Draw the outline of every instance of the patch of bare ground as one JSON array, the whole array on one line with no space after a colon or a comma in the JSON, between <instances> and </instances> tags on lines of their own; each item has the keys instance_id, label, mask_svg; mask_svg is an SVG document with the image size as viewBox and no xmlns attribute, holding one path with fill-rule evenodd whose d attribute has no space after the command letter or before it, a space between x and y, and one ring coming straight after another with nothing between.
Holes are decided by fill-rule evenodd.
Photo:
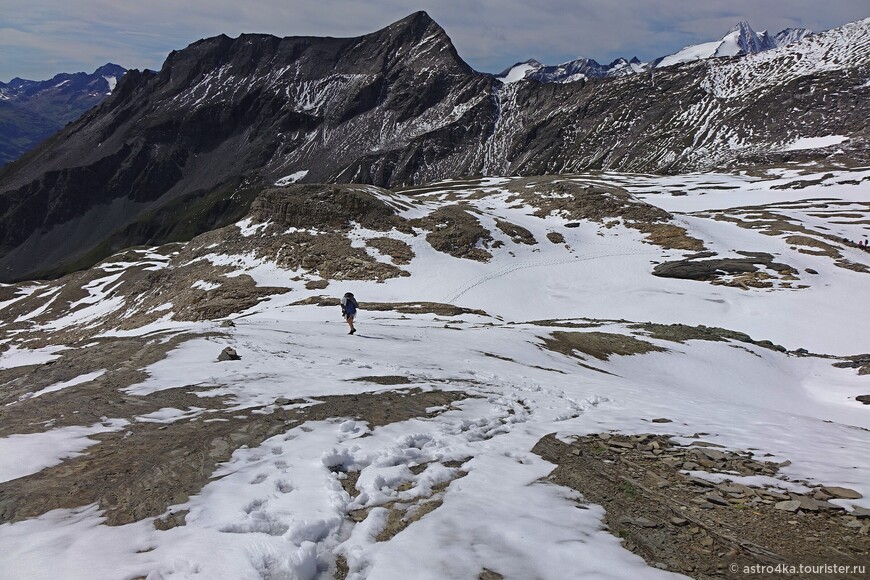
<instances>
[{"instance_id":1,"label":"patch of bare ground","mask_svg":"<svg viewBox=\"0 0 870 580\"><path fill-rule=\"evenodd\" d=\"M435 314L441 316L457 316L465 314L472 314L480 316L489 316L486 312L476 309L469 309L455 306L450 304L426 302L389 303L371 302L359 302L359 310L374 311L392 311L404 314ZM298 305L315 305L323 307L334 307L339 305L339 299L334 297L320 296L314 296L292 303L291 306Z\"/></svg>"},{"instance_id":2,"label":"patch of bare ground","mask_svg":"<svg viewBox=\"0 0 870 580\"><path fill-rule=\"evenodd\" d=\"M548 240L555 244L561 244L565 243L565 239L562 233L556 232L548 232L546 236Z\"/></svg>"},{"instance_id":3,"label":"patch of bare ground","mask_svg":"<svg viewBox=\"0 0 870 580\"><path fill-rule=\"evenodd\" d=\"M324 279L343 280L382 280L411 275L394 265L379 262L362 248L354 247L344 233L321 233L299 232L285 233L269 231L268 235L258 240L257 249L253 251L255 255L275 261L280 267L291 270L303 269L316 274Z\"/></svg>"},{"instance_id":4,"label":"patch of bare ground","mask_svg":"<svg viewBox=\"0 0 870 580\"><path fill-rule=\"evenodd\" d=\"M791 218L778 212L784 210L818 210L807 214L827 218L840 214L835 209L841 206L854 206L856 202L844 202L831 200L823 203L817 202L795 202L759 207L732 208L725 212L699 212L697 215L731 223L747 229L758 229L765 235L781 237L797 251L804 254L830 257L838 267L858 272L870 273L870 266L864 263L854 262L844 257L841 251L847 244L840 238L825 231L816 231L827 229L823 226L817 226L813 229L798 223ZM870 203L862 203L863 216L870 214ZM819 212L832 206L834 211Z\"/></svg>"},{"instance_id":5,"label":"patch of bare ground","mask_svg":"<svg viewBox=\"0 0 870 580\"><path fill-rule=\"evenodd\" d=\"M652 352L662 352L666 349L645 341L627 335L601 332L573 332L555 331L548 337L542 338L544 348L569 356L576 357L581 353L603 361L608 360L611 355L627 356Z\"/></svg>"},{"instance_id":6,"label":"patch of bare ground","mask_svg":"<svg viewBox=\"0 0 870 580\"><path fill-rule=\"evenodd\" d=\"M413 381L409 377L400 375L383 375L379 376L364 376L349 380L357 382L369 382L384 385L392 385L409 384Z\"/></svg>"},{"instance_id":7,"label":"patch of bare ground","mask_svg":"<svg viewBox=\"0 0 870 580\"><path fill-rule=\"evenodd\" d=\"M395 196L391 192L370 186L327 184L300 184L279 188L267 189L261 192L251 205L250 216L258 223L272 222L280 226L304 229L347 229L353 221L369 229L387 231L395 227L407 231L406 221L398 216L395 208L384 200ZM381 197L374 194L372 190L380 191Z\"/></svg>"},{"instance_id":8,"label":"patch of bare ground","mask_svg":"<svg viewBox=\"0 0 870 580\"><path fill-rule=\"evenodd\" d=\"M305 288L309 290L319 289L323 289L327 288L329 284L329 280L310 280L305 283Z\"/></svg>"},{"instance_id":9,"label":"patch of bare ground","mask_svg":"<svg viewBox=\"0 0 870 580\"><path fill-rule=\"evenodd\" d=\"M104 511L107 525L119 525L163 514L170 505L184 502L208 482L217 465L228 460L236 449L243 446L255 447L267 439L306 422L348 417L364 421L373 427L422 416L430 416L432 407L449 408L450 403L469 397L464 391L406 390L322 397L308 407L286 410L279 406L267 408L267 413L220 412L216 409L193 418L164 424L132 422L120 432L107 433L91 436L101 443L91 447L83 454L31 475L0 484L0 524L38 516L54 509L76 507L97 502ZM110 416L131 418L141 410L137 405L119 400ZM170 394L163 405L156 392L152 403L162 407L175 402ZM73 397L66 413L71 413L81 401ZM175 519L163 518L158 526L171 526ZM105 396L110 397L118 391L107 385ZM224 420L206 422L207 418Z\"/></svg>"},{"instance_id":10,"label":"patch of bare ground","mask_svg":"<svg viewBox=\"0 0 870 580\"><path fill-rule=\"evenodd\" d=\"M135 306L135 314L115 322L118 329L135 329L155 321L172 311L173 320L186 321L214 320L248 309L270 296L289 292L288 288L258 286L248 274L229 277L222 275L232 271L227 267L217 267L208 262L197 262L192 264L177 266L129 279L119 290L119 295L124 297L130 306Z\"/></svg>"},{"instance_id":11,"label":"patch of bare ground","mask_svg":"<svg viewBox=\"0 0 870 580\"><path fill-rule=\"evenodd\" d=\"M729 568L763 564L866 564L870 555L868 536L870 510L857 509L851 514L827 500L836 497L855 497L855 492L844 488L812 486L809 493L801 494L731 482L715 483L680 472L684 470L734 474L775 476L781 465L756 459L751 452L730 452L699 440L685 447L662 435L627 436L605 433L576 438L573 443L564 443L551 434L540 440L532 451L558 466L546 480L578 490L587 500L605 507L607 529L624 540L624 546L643 557L650 565L701 579L747 576L731 572ZM858 578L854 576L833 574L825 578Z\"/></svg>"},{"instance_id":12,"label":"patch of bare ground","mask_svg":"<svg viewBox=\"0 0 870 580\"><path fill-rule=\"evenodd\" d=\"M8 336L14 331L16 342L31 349L54 344L76 344L111 329L129 330L142 327L171 314L175 320L207 320L219 318L250 308L270 296L287 292L287 288L259 287L249 275L226 278L219 275L224 270L201 263L198 267L186 266L170 270L150 271L138 267L125 270L112 287L106 289L104 300L110 304L116 300L119 306L82 324L70 324L48 333L39 325L81 312L91 305L91 301L76 302L88 278L106 277L108 273L92 271L86 279L76 278L74 274L51 283L62 289L47 308L42 293L21 300L16 309L2 311L3 330ZM20 323L15 322L18 312L41 312ZM214 286L207 290L197 282Z\"/></svg>"},{"instance_id":13,"label":"patch of bare ground","mask_svg":"<svg viewBox=\"0 0 870 580\"><path fill-rule=\"evenodd\" d=\"M581 321L558 319L544 319L525 322L525 324L548 327L571 328L596 328L602 325L602 321Z\"/></svg>"},{"instance_id":14,"label":"patch of bare ground","mask_svg":"<svg viewBox=\"0 0 870 580\"><path fill-rule=\"evenodd\" d=\"M147 375L142 369L165 358L167 353L194 336L186 334L171 337L108 339L97 339L87 346L61 351L58 359L39 365L0 370L0 437L18 434L41 432L51 428L99 423L103 417L128 418L153 412L165 407L182 408L194 407L224 408L224 398L203 396L205 389L182 385L145 396L135 396L124 393L123 389L146 379ZM67 388L33 397L40 389L104 370L102 375L90 381ZM197 334L196 338L213 335ZM215 352L220 350L216 343Z\"/></svg>"},{"instance_id":15,"label":"patch of bare ground","mask_svg":"<svg viewBox=\"0 0 870 580\"><path fill-rule=\"evenodd\" d=\"M410 263L415 256L411 247L403 241L387 237L377 237L366 240L367 245L390 257L396 265L406 265Z\"/></svg>"},{"instance_id":16,"label":"patch of bare ground","mask_svg":"<svg viewBox=\"0 0 870 580\"><path fill-rule=\"evenodd\" d=\"M537 241L532 233L524 227L518 225L501 219L496 219L496 227L509 237L515 244L537 245Z\"/></svg>"},{"instance_id":17,"label":"patch of bare ground","mask_svg":"<svg viewBox=\"0 0 870 580\"><path fill-rule=\"evenodd\" d=\"M856 355L845 357L843 361L834 364L832 365L838 368L850 368L857 369L858 375L870 375L870 354L862 354L860 355Z\"/></svg>"},{"instance_id":18,"label":"patch of bare ground","mask_svg":"<svg viewBox=\"0 0 870 580\"><path fill-rule=\"evenodd\" d=\"M666 249L672 249L692 251L700 251L706 249L702 241L688 235L686 229L672 224L654 223L645 224L641 223L633 227L643 233L647 234L647 241L655 245L661 246Z\"/></svg>"},{"instance_id":19,"label":"patch of bare ground","mask_svg":"<svg viewBox=\"0 0 870 580\"><path fill-rule=\"evenodd\" d=\"M768 340L755 341L747 334L717 327L697 326L691 326L680 324L659 324L646 322L629 325L630 329L642 331L652 338L680 343L684 343L689 340L724 341L730 340L752 344L785 353L785 348Z\"/></svg>"},{"instance_id":20,"label":"patch of bare ground","mask_svg":"<svg viewBox=\"0 0 870 580\"><path fill-rule=\"evenodd\" d=\"M688 235L686 229L671 223L675 216L662 209L642 201L620 187L578 183L561 177L538 177L513 180L505 187L516 196L509 199L509 203L520 201L537 209L535 215L541 218L556 214L571 220L585 220L598 223L605 227L611 227L621 220L624 225L647 234L647 242L670 249L699 250L704 249L703 241Z\"/></svg>"},{"instance_id":21,"label":"patch of bare ground","mask_svg":"<svg viewBox=\"0 0 870 580\"><path fill-rule=\"evenodd\" d=\"M454 257L470 259L483 262L488 262L492 256L484 247L492 243L493 239L490 232L480 224L479 220L470 213L471 206L456 205L442 206L421 219L409 220L412 226L421 228L429 232L426 238L429 243L435 250L446 253Z\"/></svg>"}]
</instances>

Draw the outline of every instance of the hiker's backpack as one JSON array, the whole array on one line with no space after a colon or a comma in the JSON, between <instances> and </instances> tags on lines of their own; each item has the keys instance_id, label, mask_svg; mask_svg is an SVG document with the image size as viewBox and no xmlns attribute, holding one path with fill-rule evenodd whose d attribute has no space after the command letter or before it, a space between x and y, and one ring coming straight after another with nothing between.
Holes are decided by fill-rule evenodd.
<instances>
[{"instance_id":1,"label":"hiker's backpack","mask_svg":"<svg viewBox=\"0 0 870 580\"><path fill-rule=\"evenodd\" d=\"M358 306L356 301L352 293L348 292L343 297L341 300L342 313L346 314L351 313L351 314L356 312Z\"/></svg>"}]
</instances>

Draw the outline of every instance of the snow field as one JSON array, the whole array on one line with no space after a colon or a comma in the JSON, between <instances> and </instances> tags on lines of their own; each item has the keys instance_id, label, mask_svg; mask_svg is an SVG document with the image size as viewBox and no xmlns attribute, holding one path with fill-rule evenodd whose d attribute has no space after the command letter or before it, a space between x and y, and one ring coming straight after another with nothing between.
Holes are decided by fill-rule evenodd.
<instances>
[{"instance_id":1,"label":"snow field","mask_svg":"<svg viewBox=\"0 0 870 580\"><path fill-rule=\"evenodd\" d=\"M33 519L0 526L0 569L22 578L308 578L327 577L336 554L345 557L351 578L474 578L485 568L512 578L667 576L628 551L602 527L602 510L571 491L543 481L553 467L530 451L549 432L563 438L606 431L671 434L687 444L695 433L728 449L748 450L770 461L792 461L781 470L792 482L771 478L764 483L790 489L812 482L858 489L866 498L842 504L870 507L870 417L853 397L867 393L867 378L817 357L799 357L739 342L670 342L649 337L626 321L718 326L822 354L855 354L868 340L866 275L836 267L828 257L799 254L778 238L690 212L825 198L849 202L848 211L860 211L868 185L845 185L846 173L824 178L783 172L770 178L717 175L666 177L604 174L582 180L618 183L641 198L678 214L677 222L721 256L737 256L738 251L767 252L800 270L815 268L817 277L800 274L806 290L745 290L650 276L654 262L682 259L686 253L646 244L638 232L620 225L604 230L594 223L566 229L563 217L537 218L531 208L509 203L504 180L444 184L445 190L415 196L405 215L421 216L444 203L447 190L465 198L502 247L493 249L489 264L458 259L431 249L424 236L390 233L415 251L408 277L384 281L331 281L327 290L306 290L289 272L262 258L214 253L207 258L215 264L233 264L261 284L291 287L291 293L271 297L234 318L236 327L174 321L170 315L141 329L104 332L103 336L172 336L179 332L224 334L187 340L145 371L149 377L125 390L139 396L178 386L209 387L200 396L230 396L229 414L270 413L279 398L306 399L384 390L382 385L353 379L368 376L402 376L409 384L392 388L448 389L470 395L433 415L376 427L345 417L295 426L254 448L240 447L200 492L168 511L188 510L186 525L158 532L150 519L123 526L105 527L96 505L55 511ZM126 420L108 419L99 424L0 438L0 479L15 479L56 464L98 443L88 435L126 427ZM348 337L337 307L289 306L305 297L348 292L364 302L443 302L484 310L488 315L443 316L360 310L357 335ZM630 334L667 350L640 355L576 359L543 348L544 338L555 331ZM64 324L92 323L95 312L111 312L110 293L119 271L91 283L84 307L62 319ZM130 423L222 420L218 412L195 406L184 409L167 408L131 419ZM59 347L31 351L12 345L0 357L3 369L41 363L61 356ZM812 227L838 227L834 232L861 232L861 224L834 225L816 209L787 206L776 211ZM406 506L408 516L436 507L392 537L381 540L393 510ZM516 244L494 226L497 218L523 226L537 238L537 245ZM549 319L580 323L608 319L595 328L545 327L531 322ZM47 387L37 395L70 388L99 377L94 373ZM356 227L350 235L355 246L382 234ZM226 345L235 348L242 360L219 363L214 359ZM772 188L796 179L820 181L801 190ZM360 472L352 495L341 486L347 472ZM261 224L239 223L245 235L263 235ZM564 234L565 244L552 244L545 235L552 230ZM492 194L479 199L470 194L483 189ZM354 524L348 512L365 516ZM667 416L672 424L649 422Z\"/></svg>"}]
</instances>

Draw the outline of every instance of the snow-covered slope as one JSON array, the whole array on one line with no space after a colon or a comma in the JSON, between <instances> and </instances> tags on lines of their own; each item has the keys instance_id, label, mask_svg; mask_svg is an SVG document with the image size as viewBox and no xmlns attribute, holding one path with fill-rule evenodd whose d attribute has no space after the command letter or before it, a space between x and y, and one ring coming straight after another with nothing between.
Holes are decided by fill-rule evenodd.
<instances>
[{"instance_id":1,"label":"snow-covered slope","mask_svg":"<svg viewBox=\"0 0 870 580\"><path fill-rule=\"evenodd\" d=\"M772 35L765 31L757 34L746 21L741 21L720 40L686 47L675 53L656 60L655 68L661 68L683 63L712 58L754 54L790 44L799 41L812 34L809 30L801 28L789 28Z\"/></svg>"},{"instance_id":2,"label":"snow-covered slope","mask_svg":"<svg viewBox=\"0 0 870 580\"><path fill-rule=\"evenodd\" d=\"M680 441L722 446L709 455L750 451L777 466L776 476L720 473L698 464L691 474L795 493L822 484L853 489L865 498L832 501L851 511L870 507L870 413L855 397L870 393L860 351L870 344L869 254L843 239L867 240L869 169L818 174L796 168L759 175L700 174L668 177L611 173L554 177L454 179L396 192L369 186L291 186L263 193L244 220L182 244L130 250L56 282L29 282L1 288L0 494L3 498L0 569L19 578L232 577L464 578L675 577L680 565L645 560L630 551L636 518L604 527L605 509L567 484L534 449L550 433L569 443L586 434L668 434ZM860 558L866 542L851 515L828 515L840 556ZM780 512L760 495L752 516L793 531L823 516ZM339 316L337 298L350 290L362 304L354 337ZM685 518L726 517L732 508L686 504ZM241 359L216 362L223 348L232 347ZM644 494L623 484L623 490L639 505ZM689 520L650 525L677 530ZM706 555L712 577L721 557ZM690 575L710 577L703 566Z\"/></svg>"},{"instance_id":3,"label":"snow-covered slope","mask_svg":"<svg viewBox=\"0 0 870 580\"><path fill-rule=\"evenodd\" d=\"M607 65L600 64L594 60L585 58L579 58L568 62L553 66L544 65L534 60L518 63L499 74L496 78L507 84L521 80L531 80L544 83L568 83L590 79L596 79L618 77L628 75L647 70L648 66L634 57L630 61L620 57Z\"/></svg>"},{"instance_id":4,"label":"snow-covered slope","mask_svg":"<svg viewBox=\"0 0 870 580\"><path fill-rule=\"evenodd\" d=\"M864 67L870 53L870 17L826 32L810 35L797 42L785 45L774 50L753 54L741 59L724 62L711 62L709 78L704 81L705 88L711 91L718 98L732 98L761 91L766 88L783 84L807 74L819 74L842 69L843 63L853 63Z\"/></svg>"}]
</instances>

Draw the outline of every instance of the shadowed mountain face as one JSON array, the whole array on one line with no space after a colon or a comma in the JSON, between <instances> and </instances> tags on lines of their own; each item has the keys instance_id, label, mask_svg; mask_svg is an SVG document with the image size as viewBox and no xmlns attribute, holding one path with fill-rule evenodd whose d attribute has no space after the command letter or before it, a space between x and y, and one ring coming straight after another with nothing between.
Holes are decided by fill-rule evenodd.
<instances>
[{"instance_id":1,"label":"shadowed mountain face","mask_svg":"<svg viewBox=\"0 0 870 580\"><path fill-rule=\"evenodd\" d=\"M781 152L798 138L837 135L850 138L839 145L851 161L866 160L868 44L870 21L863 21L762 54L673 67L647 75L557 85L522 82L505 85L492 76L475 72L460 59L446 33L421 11L371 35L347 39L247 35L206 39L169 55L160 73L129 71L106 101L20 160L0 169L0 281L54 275L83 267L123 247L185 239L243 216L258 191L287 175L306 182L355 182L394 187L475 173L529 175L603 169L645 172L677 172L781 160L805 152Z\"/></svg>"}]
</instances>

